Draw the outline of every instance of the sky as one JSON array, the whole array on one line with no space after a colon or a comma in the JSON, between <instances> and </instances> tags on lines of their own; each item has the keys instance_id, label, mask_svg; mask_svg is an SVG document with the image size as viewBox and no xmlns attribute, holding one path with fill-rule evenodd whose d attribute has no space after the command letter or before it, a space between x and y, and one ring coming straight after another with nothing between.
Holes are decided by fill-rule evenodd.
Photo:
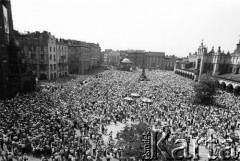
<instances>
[{"instance_id":1,"label":"sky","mask_svg":"<svg viewBox=\"0 0 240 161\"><path fill-rule=\"evenodd\" d=\"M119 50L128 50L128 49L165 52L166 55L173 55L181 57L187 56L191 52L196 52L202 41L207 46L210 51L214 45L215 51L220 45L222 50L232 52L236 49L236 45L240 39L240 0L11 0L13 20L15 29L21 32L30 31L30 32L39 31L49 31L58 38L73 39L100 44L102 50L108 49Z\"/></svg>"}]
</instances>

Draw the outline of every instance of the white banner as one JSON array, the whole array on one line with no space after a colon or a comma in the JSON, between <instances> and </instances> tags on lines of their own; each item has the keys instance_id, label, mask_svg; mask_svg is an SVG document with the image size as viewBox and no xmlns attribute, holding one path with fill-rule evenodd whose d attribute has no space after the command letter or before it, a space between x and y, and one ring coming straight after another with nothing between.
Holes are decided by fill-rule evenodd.
<instances>
[{"instance_id":1,"label":"white banner","mask_svg":"<svg viewBox=\"0 0 240 161\"><path fill-rule=\"evenodd\" d=\"M8 33L9 35L9 27L8 14L7 8L3 5L2 8L3 6L3 11L4 21L4 25L5 33Z\"/></svg>"}]
</instances>

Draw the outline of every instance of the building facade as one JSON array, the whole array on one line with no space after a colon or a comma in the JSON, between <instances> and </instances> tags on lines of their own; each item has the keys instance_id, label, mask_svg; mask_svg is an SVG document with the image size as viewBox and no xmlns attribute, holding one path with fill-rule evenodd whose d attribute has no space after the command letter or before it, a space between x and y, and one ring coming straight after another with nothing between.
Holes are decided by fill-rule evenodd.
<instances>
[{"instance_id":1,"label":"building facade","mask_svg":"<svg viewBox=\"0 0 240 161\"><path fill-rule=\"evenodd\" d=\"M56 47L56 39L53 35L52 36L50 32L47 37L48 39L48 50L47 55L49 55L48 68L47 72L50 73L47 76L48 80L56 79L57 77L57 62Z\"/></svg>"},{"instance_id":2,"label":"building facade","mask_svg":"<svg viewBox=\"0 0 240 161\"><path fill-rule=\"evenodd\" d=\"M214 47L209 51L207 51L207 47L202 42L198 49L198 51L193 54L190 53L188 57L188 62L192 64L192 65L186 67L187 69L191 68L197 71L197 77L199 77L203 74L206 73L210 73L214 75L219 76L229 73L233 73L238 74L239 72L238 63L240 63L239 46L239 44L237 44L237 49L231 55L228 51L228 53L223 53L225 52L221 50L221 47L218 47L217 51L215 51Z\"/></svg>"},{"instance_id":3,"label":"building facade","mask_svg":"<svg viewBox=\"0 0 240 161\"><path fill-rule=\"evenodd\" d=\"M92 69L96 68L100 66L101 53L101 49L99 45L100 44L88 43L86 44L89 46L90 50L90 59L91 57L90 64L90 68Z\"/></svg>"},{"instance_id":4,"label":"building facade","mask_svg":"<svg viewBox=\"0 0 240 161\"><path fill-rule=\"evenodd\" d=\"M65 41L61 39L58 40L57 38L56 43L56 48L57 64L57 77L61 77L69 75L68 74L68 47L67 43L63 42Z\"/></svg>"},{"instance_id":5,"label":"building facade","mask_svg":"<svg viewBox=\"0 0 240 161\"><path fill-rule=\"evenodd\" d=\"M35 76L30 72L23 66L19 57L20 55L20 48L19 44L15 38L14 34L15 34L13 27L13 22L12 15L11 4L10 0L0 0L0 92L0 99L4 99L13 97L18 93L22 93L34 91L36 86L35 81Z\"/></svg>"},{"instance_id":6,"label":"building facade","mask_svg":"<svg viewBox=\"0 0 240 161\"><path fill-rule=\"evenodd\" d=\"M83 57L82 56L83 68L83 74L85 74L92 69L91 62L91 50L87 43L85 42L80 42L80 51Z\"/></svg>"},{"instance_id":7,"label":"building facade","mask_svg":"<svg viewBox=\"0 0 240 161\"><path fill-rule=\"evenodd\" d=\"M113 51L114 50L108 49L104 49L106 50L101 53L102 55L102 65L110 65L109 53Z\"/></svg>"},{"instance_id":8,"label":"building facade","mask_svg":"<svg viewBox=\"0 0 240 161\"><path fill-rule=\"evenodd\" d=\"M16 36L17 40L20 42L21 48L21 59L22 63L26 65L28 69L29 70L36 74L39 79L42 80L46 79L50 80L58 78L57 67L57 63L56 42L56 38L50 33L46 31L42 32L42 33L38 32L23 34L18 33Z\"/></svg>"},{"instance_id":9,"label":"building facade","mask_svg":"<svg viewBox=\"0 0 240 161\"><path fill-rule=\"evenodd\" d=\"M144 61L145 51L135 50L136 51L132 50L130 50L125 53L127 53L127 57L133 64L135 66L140 68L144 65L146 66L147 63L146 58Z\"/></svg>"},{"instance_id":10,"label":"building facade","mask_svg":"<svg viewBox=\"0 0 240 161\"><path fill-rule=\"evenodd\" d=\"M165 56L165 53L163 52L147 52L139 50L137 51L136 49L135 51L131 50L126 52L127 54L127 58L128 58L132 61L134 65L141 68L143 64L148 69L153 69L170 70L174 70L174 66L176 59L176 57L174 56Z\"/></svg>"},{"instance_id":11,"label":"building facade","mask_svg":"<svg viewBox=\"0 0 240 161\"><path fill-rule=\"evenodd\" d=\"M218 79L219 87L226 89L231 92L235 92L236 94L240 94L240 70L239 72L240 66L240 40L236 48L233 53L228 52L224 53L225 52L221 50L221 47L218 47L217 51L215 51L214 47L209 51L208 51L206 46L202 42L198 49L198 51L193 53L193 54L190 53L188 57L188 62L184 62L189 65L185 66L187 65L182 65L183 63L176 63L175 69L175 73L179 74L183 76L188 77L192 79L195 79L195 81L198 81L201 75L205 73L209 73L213 75Z\"/></svg>"},{"instance_id":12,"label":"building facade","mask_svg":"<svg viewBox=\"0 0 240 161\"><path fill-rule=\"evenodd\" d=\"M11 76L11 72L9 67L10 65L10 37L11 39L10 35L13 31L12 19L11 12L11 6L10 2L0 0L0 52L0 92L0 99L9 98L11 94L11 92L9 92L11 88L11 84L9 81ZM8 20L6 24L6 21L3 20L6 19Z\"/></svg>"},{"instance_id":13,"label":"building facade","mask_svg":"<svg viewBox=\"0 0 240 161\"><path fill-rule=\"evenodd\" d=\"M108 53L108 63L109 65L118 66L120 65L121 57L120 56L120 52L118 51L112 51Z\"/></svg>"},{"instance_id":14,"label":"building facade","mask_svg":"<svg viewBox=\"0 0 240 161\"><path fill-rule=\"evenodd\" d=\"M172 70L173 71L174 70L174 66L177 59L174 55L170 56L165 56L164 63L163 62L164 66L163 68L166 70Z\"/></svg>"},{"instance_id":15,"label":"building facade","mask_svg":"<svg viewBox=\"0 0 240 161\"><path fill-rule=\"evenodd\" d=\"M79 42L71 40L69 40L67 41L68 45L68 61L69 73L72 74L84 74L84 68L82 58L83 60L83 55L81 51L81 47L79 43Z\"/></svg>"},{"instance_id":16,"label":"building facade","mask_svg":"<svg viewBox=\"0 0 240 161\"><path fill-rule=\"evenodd\" d=\"M165 67L167 64L165 62L165 53L163 52L147 52L146 55L146 67L150 69L151 68L165 69Z\"/></svg>"},{"instance_id":17,"label":"building facade","mask_svg":"<svg viewBox=\"0 0 240 161\"><path fill-rule=\"evenodd\" d=\"M100 44L89 43L73 40L66 40L67 44L68 44L69 52L68 51L69 56L68 59L69 73L74 74L85 74L89 71L100 66L100 59L101 49L99 45Z\"/></svg>"}]
</instances>

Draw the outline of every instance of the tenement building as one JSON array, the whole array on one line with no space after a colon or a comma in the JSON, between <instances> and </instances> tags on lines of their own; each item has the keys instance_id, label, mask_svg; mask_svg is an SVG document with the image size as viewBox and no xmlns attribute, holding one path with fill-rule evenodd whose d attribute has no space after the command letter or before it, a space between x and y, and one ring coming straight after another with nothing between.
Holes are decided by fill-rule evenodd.
<instances>
[{"instance_id":1,"label":"tenement building","mask_svg":"<svg viewBox=\"0 0 240 161\"><path fill-rule=\"evenodd\" d=\"M92 69L96 68L100 66L101 56L100 58L101 53L101 49L99 45L100 44L91 43L87 43L88 47L89 45L90 51L90 59L91 57L90 64L90 69Z\"/></svg>"},{"instance_id":2,"label":"tenement building","mask_svg":"<svg viewBox=\"0 0 240 161\"><path fill-rule=\"evenodd\" d=\"M90 52L90 50L87 46L85 43L85 45L81 42L73 40L67 40L69 51L68 50L69 58L68 56L69 69L69 73L72 74L84 74L84 69L83 55L85 55Z\"/></svg>"},{"instance_id":3,"label":"tenement building","mask_svg":"<svg viewBox=\"0 0 240 161\"><path fill-rule=\"evenodd\" d=\"M62 77L68 75L68 46L63 39L57 39L56 42L56 49L57 65L57 77Z\"/></svg>"},{"instance_id":4,"label":"tenement building","mask_svg":"<svg viewBox=\"0 0 240 161\"><path fill-rule=\"evenodd\" d=\"M101 49L99 45L100 44L88 43L84 42L75 40L66 40L66 41L68 45L68 49L69 58L68 56L69 69L69 73L72 74L85 74L89 71L99 66L100 64L100 59Z\"/></svg>"},{"instance_id":5,"label":"tenement building","mask_svg":"<svg viewBox=\"0 0 240 161\"><path fill-rule=\"evenodd\" d=\"M105 51L101 52L101 56L102 54L101 59L102 65L110 65L111 63L109 55L109 53L113 52L113 50L111 49L105 49Z\"/></svg>"},{"instance_id":6,"label":"tenement building","mask_svg":"<svg viewBox=\"0 0 240 161\"><path fill-rule=\"evenodd\" d=\"M119 66L121 61L120 55L120 51L110 51L108 54L108 61L109 65Z\"/></svg>"},{"instance_id":7,"label":"tenement building","mask_svg":"<svg viewBox=\"0 0 240 161\"><path fill-rule=\"evenodd\" d=\"M175 70L176 73L196 80L197 81L202 74L206 73L210 73L214 75L218 78L221 87L229 89L230 91L237 88L238 90L240 83L240 69L239 71L240 65L240 42L238 43L236 48L234 52L232 53L228 52L226 53L222 51L220 46L216 51L214 47L209 51L208 51L206 46L202 42L198 49L198 51L193 53L193 54L190 53L188 57L188 61L187 61L180 63L176 63Z\"/></svg>"},{"instance_id":8,"label":"tenement building","mask_svg":"<svg viewBox=\"0 0 240 161\"><path fill-rule=\"evenodd\" d=\"M42 33L38 32L22 34L19 33L15 35L17 39L20 43L21 47L21 59L22 63L26 65L28 69L32 71L35 75L36 74L39 79L47 79L49 80L57 78L59 75L57 69L57 59L56 38L50 33L46 31L42 32Z\"/></svg>"}]
</instances>

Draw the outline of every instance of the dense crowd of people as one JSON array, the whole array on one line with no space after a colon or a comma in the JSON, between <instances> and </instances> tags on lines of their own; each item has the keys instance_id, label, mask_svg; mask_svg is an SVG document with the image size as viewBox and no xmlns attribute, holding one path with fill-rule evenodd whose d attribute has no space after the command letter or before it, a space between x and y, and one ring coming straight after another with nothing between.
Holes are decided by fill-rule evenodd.
<instances>
[{"instance_id":1,"label":"dense crowd of people","mask_svg":"<svg viewBox=\"0 0 240 161\"><path fill-rule=\"evenodd\" d=\"M238 148L238 138L236 134L239 123L239 114L240 100L235 96L224 91L218 91L216 98L217 105L206 106L192 104L191 99L194 92L192 88L192 81L177 75L170 71L147 71L146 74L150 81L138 81L139 75L139 71L131 72L109 70L96 75L80 76L70 79L63 79L49 83L44 84L49 87L39 92L22 95L18 95L13 99L0 102L0 153L2 160L10 161L14 159L21 161L27 161L30 155L43 161L50 159L54 161L64 161L101 160L103 156L108 160L115 158L121 160L125 160L121 153L123 147L118 147L116 143L117 139L113 137L112 132L108 133L107 127L112 123L118 124L118 122L125 123L128 121L135 122L145 122L157 129L164 131L169 130L172 137L186 138L187 136L198 137L196 144L196 152L201 141L208 145L207 140L210 138L217 140L222 138L231 139L234 143L232 148ZM135 97L130 101L124 98L130 97L132 93L137 93L141 97ZM153 103L141 101L143 97L151 99ZM214 135L208 133L209 129L214 130ZM107 136L107 141L103 140Z\"/></svg>"}]
</instances>

